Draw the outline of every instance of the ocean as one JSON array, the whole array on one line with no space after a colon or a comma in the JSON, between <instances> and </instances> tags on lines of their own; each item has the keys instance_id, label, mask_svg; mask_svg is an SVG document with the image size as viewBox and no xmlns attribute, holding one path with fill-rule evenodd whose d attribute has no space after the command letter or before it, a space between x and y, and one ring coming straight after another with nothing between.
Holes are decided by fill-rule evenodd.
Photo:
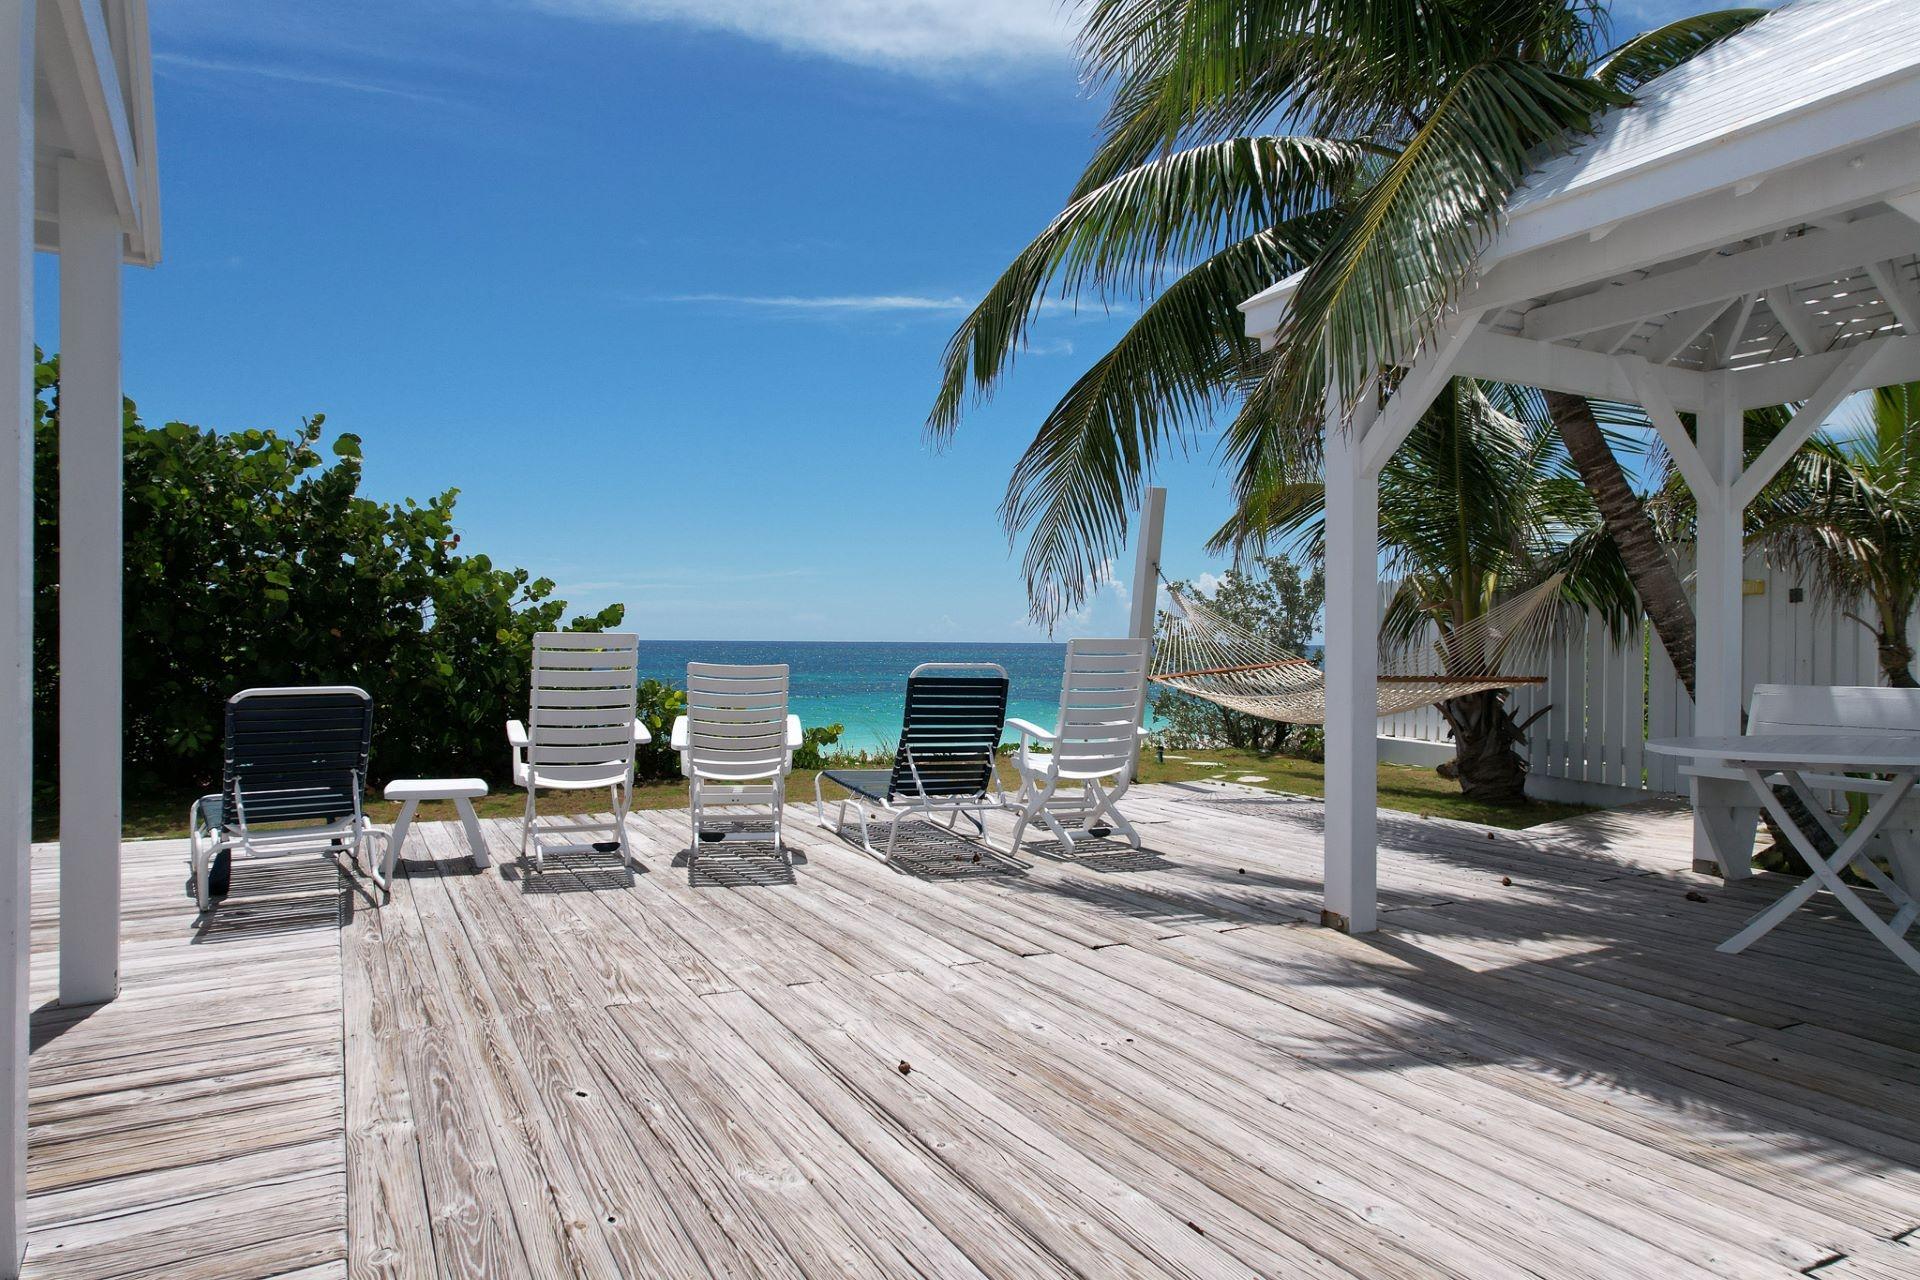
<instances>
[{"instance_id":1,"label":"ocean","mask_svg":"<svg viewBox=\"0 0 1920 1280\"><path fill-rule=\"evenodd\" d=\"M1066 649L1064 643L640 641L640 675L684 688L686 664L690 661L749 664L786 662L791 668L790 710L807 728L837 722L844 726L839 745L852 749L891 748L899 738L907 675L918 663L935 662L995 662L1007 669L1011 684L1009 714L1051 729L1057 716Z\"/></svg>"}]
</instances>

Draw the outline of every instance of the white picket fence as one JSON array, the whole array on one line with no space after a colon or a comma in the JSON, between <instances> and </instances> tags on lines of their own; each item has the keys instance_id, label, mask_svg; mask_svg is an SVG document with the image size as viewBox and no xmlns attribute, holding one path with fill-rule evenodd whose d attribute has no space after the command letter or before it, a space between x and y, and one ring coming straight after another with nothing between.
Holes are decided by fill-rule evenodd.
<instances>
[{"instance_id":1,"label":"white picket fence","mask_svg":"<svg viewBox=\"0 0 1920 1280\"><path fill-rule=\"evenodd\" d=\"M1544 661L1547 684L1518 688L1512 698L1522 721L1544 705L1549 710L1529 729L1530 789L1544 797L1592 803L1618 802L1642 791L1679 793L1686 790L1672 759L1646 753L1645 740L1691 733L1693 708L1664 650L1643 619L1624 640L1614 641L1597 614L1564 620ZM1747 561L1743 616L1743 686L1749 693L1756 683L1872 685L1881 683L1872 633L1841 610L1819 602L1811 584L1753 554ZM1425 708L1380 720L1383 757L1407 760L1442 758L1451 745L1447 726L1435 708ZM1869 604L1851 609L1867 619L1875 616Z\"/></svg>"}]
</instances>

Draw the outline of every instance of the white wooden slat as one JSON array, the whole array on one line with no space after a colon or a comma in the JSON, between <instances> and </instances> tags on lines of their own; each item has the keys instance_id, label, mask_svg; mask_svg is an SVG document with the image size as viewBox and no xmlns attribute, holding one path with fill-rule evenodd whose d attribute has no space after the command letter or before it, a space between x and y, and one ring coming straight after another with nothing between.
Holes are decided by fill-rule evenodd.
<instances>
[{"instance_id":1,"label":"white wooden slat","mask_svg":"<svg viewBox=\"0 0 1920 1280\"><path fill-rule=\"evenodd\" d=\"M788 664L742 664L738 665L699 663L689 663L687 669L689 679L706 679L724 681L786 681L791 674Z\"/></svg>"},{"instance_id":2,"label":"white wooden slat","mask_svg":"<svg viewBox=\"0 0 1920 1280\"><path fill-rule=\"evenodd\" d=\"M633 718L629 709L623 710L617 702L608 705L558 707L539 705L532 711L530 723L536 727L556 727L581 728L597 726L629 726Z\"/></svg>"},{"instance_id":3,"label":"white wooden slat","mask_svg":"<svg viewBox=\"0 0 1920 1280\"><path fill-rule=\"evenodd\" d=\"M535 639L535 650L537 654L543 651L576 649L637 650L639 637L636 633L586 632L550 632L538 634Z\"/></svg>"},{"instance_id":4,"label":"white wooden slat","mask_svg":"<svg viewBox=\"0 0 1920 1280\"><path fill-rule=\"evenodd\" d=\"M532 702L539 708L570 708L587 709L617 707L631 700L631 692L626 688L568 688L536 687L532 692Z\"/></svg>"},{"instance_id":5,"label":"white wooden slat","mask_svg":"<svg viewBox=\"0 0 1920 1280\"><path fill-rule=\"evenodd\" d=\"M535 670L531 684L537 689L555 688L562 689L631 689L634 683L634 671L630 668L624 671L557 669Z\"/></svg>"}]
</instances>

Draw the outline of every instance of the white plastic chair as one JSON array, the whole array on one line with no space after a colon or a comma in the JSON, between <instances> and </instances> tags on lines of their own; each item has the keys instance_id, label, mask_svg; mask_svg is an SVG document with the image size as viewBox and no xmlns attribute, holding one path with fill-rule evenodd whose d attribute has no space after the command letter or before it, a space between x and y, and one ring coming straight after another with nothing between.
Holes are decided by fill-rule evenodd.
<instances>
[{"instance_id":1,"label":"white plastic chair","mask_svg":"<svg viewBox=\"0 0 1920 1280\"><path fill-rule=\"evenodd\" d=\"M771 815L771 838L777 850L791 862L782 840L784 780L791 771L794 752L802 740L799 719L788 714L789 668L786 664L740 665L689 663L687 670L687 711L673 725L671 745L680 753L683 773L689 780L693 845L688 858L696 857L700 844L730 841L766 842L766 833L735 830L707 830L705 809L709 803L730 807L765 807Z\"/></svg>"},{"instance_id":2,"label":"white plastic chair","mask_svg":"<svg viewBox=\"0 0 1920 1280\"><path fill-rule=\"evenodd\" d=\"M1016 717L1006 723L1021 735L1015 761L1020 774L1019 814L1012 840L1012 851L1017 853L1029 823L1037 817L1071 853L1076 836L1103 838L1118 830L1135 850L1141 847L1140 836L1115 807L1130 785L1144 731L1142 725L1148 669L1147 639L1076 639L1069 643L1057 728L1053 733ZM1061 784L1077 784L1079 790L1062 793ZM1050 751L1034 751L1037 744L1048 744Z\"/></svg>"},{"instance_id":3,"label":"white plastic chair","mask_svg":"<svg viewBox=\"0 0 1920 1280\"><path fill-rule=\"evenodd\" d=\"M560 836L610 835L624 861L632 858L624 821L631 806L635 747L652 739L636 717L638 636L619 633L549 633L535 635L528 722L509 720L507 728L515 783L527 790L520 850L523 856L531 849L537 868L547 852L585 852L593 843L547 843L539 827L537 791L609 789L614 818L611 823L583 820L551 825L547 831Z\"/></svg>"}]
</instances>

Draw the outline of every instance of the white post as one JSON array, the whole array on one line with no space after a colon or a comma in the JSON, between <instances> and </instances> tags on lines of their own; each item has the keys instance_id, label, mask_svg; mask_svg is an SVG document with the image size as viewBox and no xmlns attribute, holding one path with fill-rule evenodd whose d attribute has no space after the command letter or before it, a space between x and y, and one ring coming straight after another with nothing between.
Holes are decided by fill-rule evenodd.
<instances>
[{"instance_id":1,"label":"white post","mask_svg":"<svg viewBox=\"0 0 1920 1280\"><path fill-rule=\"evenodd\" d=\"M113 999L118 989L121 876L122 554L121 227L104 168L98 162L65 159L58 168L60 279L59 591L60 735L60 1002L64 1005L95 1004Z\"/></svg>"},{"instance_id":2,"label":"white post","mask_svg":"<svg viewBox=\"0 0 1920 1280\"><path fill-rule=\"evenodd\" d=\"M1140 515L1130 609L1129 637L1148 639L1150 655L1157 617L1157 599L1166 492L1163 487L1149 487L1144 494ZM1137 777L1137 754L1131 774Z\"/></svg>"},{"instance_id":3,"label":"white post","mask_svg":"<svg viewBox=\"0 0 1920 1280\"><path fill-rule=\"evenodd\" d=\"M1376 808L1377 786L1378 475L1365 466L1361 422L1341 426L1337 394L1329 392L1325 450L1326 495L1325 717L1325 902L1322 923L1352 933L1371 932L1376 926L1377 860Z\"/></svg>"},{"instance_id":4,"label":"white post","mask_svg":"<svg viewBox=\"0 0 1920 1280\"><path fill-rule=\"evenodd\" d=\"M0 994L0 1103L4 1110L6 1151L0 1161L0 1277L17 1277L24 1249L20 1212L25 1195L29 1016L33 537L33 331L35 12L34 0L0 2L0 101L9 104L0 118L0 171L12 174L10 198L0 204L0 396L0 434L0 542L0 767L0 860L0 964L6 968Z\"/></svg>"},{"instance_id":5,"label":"white post","mask_svg":"<svg viewBox=\"0 0 1920 1280\"><path fill-rule=\"evenodd\" d=\"M1130 605L1130 637L1153 639L1155 632L1157 596L1166 493L1164 487L1150 487L1145 492L1139 520L1137 549Z\"/></svg>"},{"instance_id":6,"label":"white post","mask_svg":"<svg viewBox=\"0 0 1920 1280\"><path fill-rule=\"evenodd\" d=\"M1742 590L1744 570L1743 510L1731 493L1742 472L1744 414L1732 397L1730 380L1724 372L1706 374L1706 397L1697 421L1698 450L1711 483L1697 491L1695 706L1695 732L1701 736L1739 734L1742 699ZM1724 858L1712 853L1716 845L1730 842L1708 830L1701 813L1712 806L1695 803L1695 869L1735 879L1750 874L1750 863L1730 849Z\"/></svg>"}]
</instances>

